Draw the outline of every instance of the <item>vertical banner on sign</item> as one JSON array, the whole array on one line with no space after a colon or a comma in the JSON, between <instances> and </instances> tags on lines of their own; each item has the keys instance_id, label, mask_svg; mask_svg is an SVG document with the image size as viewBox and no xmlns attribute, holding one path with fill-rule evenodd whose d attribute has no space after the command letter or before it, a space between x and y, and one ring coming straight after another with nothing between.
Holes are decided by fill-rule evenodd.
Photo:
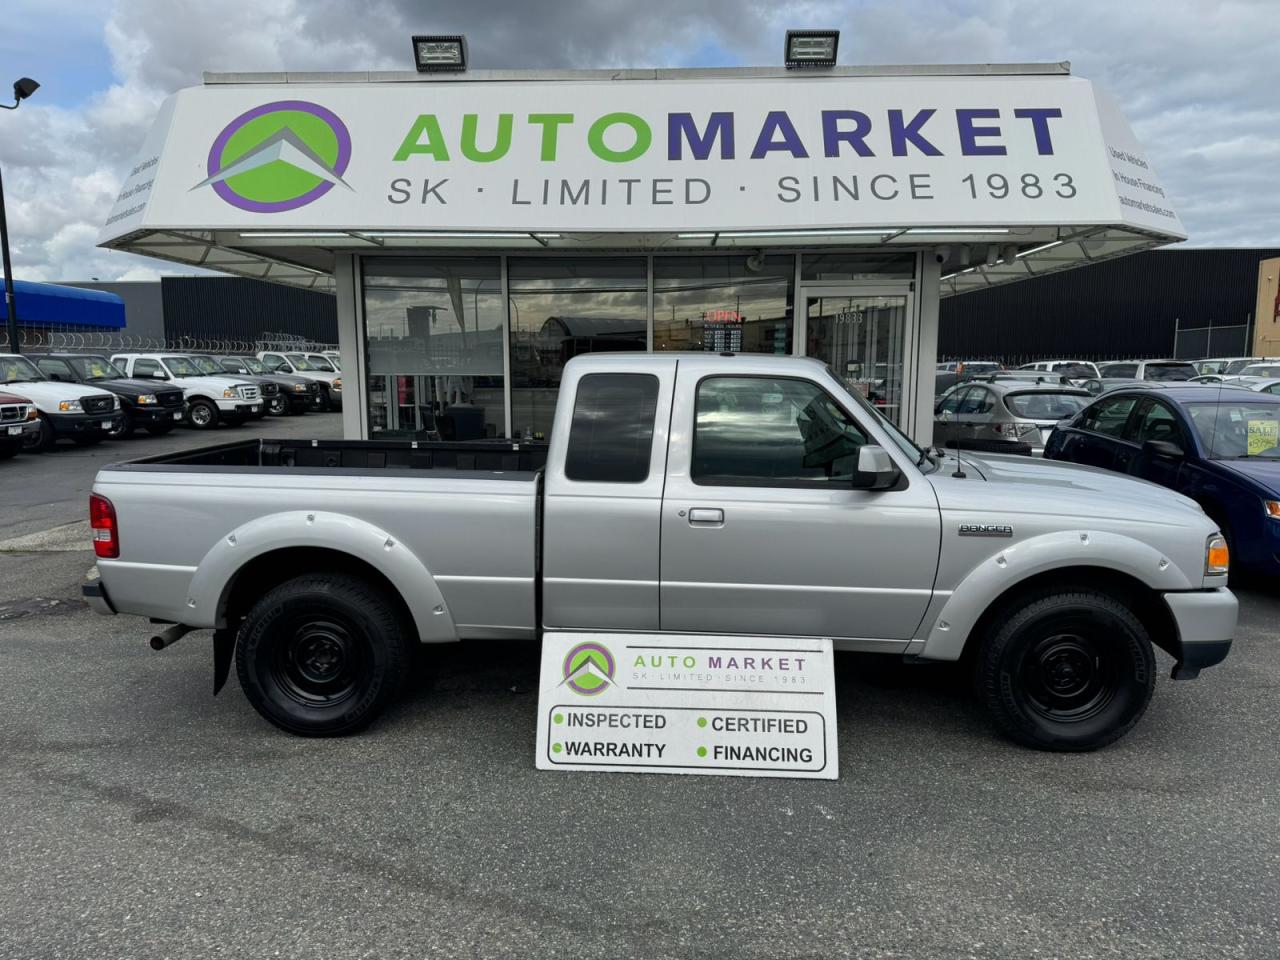
<instances>
[{"instance_id":1,"label":"vertical banner on sign","mask_svg":"<svg viewBox=\"0 0 1280 960\"><path fill-rule=\"evenodd\" d=\"M838 767L832 646L830 639L699 636L694 635L547 633L543 637L537 732L536 765L538 769L700 774L837 779Z\"/></svg>"}]
</instances>

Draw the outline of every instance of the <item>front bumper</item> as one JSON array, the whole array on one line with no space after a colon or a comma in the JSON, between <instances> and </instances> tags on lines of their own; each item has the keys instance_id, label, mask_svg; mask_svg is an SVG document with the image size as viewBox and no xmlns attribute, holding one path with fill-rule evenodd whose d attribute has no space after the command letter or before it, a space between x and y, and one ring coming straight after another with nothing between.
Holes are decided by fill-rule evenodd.
<instances>
[{"instance_id":1,"label":"front bumper","mask_svg":"<svg viewBox=\"0 0 1280 960\"><path fill-rule=\"evenodd\" d=\"M98 433L104 434L118 429L121 416L120 411L115 410L105 414L65 413L49 414L49 420L57 436L71 436Z\"/></svg>"},{"instance_id":2,"label":"front bumper","mask_svg":"<svg viewBox=\"0 0 1280 960\"><path fill-rule=\"evenodd\" d=\"M27 439L36 435L40 431L40 420L30 420L13 423L0 424L0 444L15 445L23 444Z\"/></svg>"},{"instance_id":3,"label":"front bumper","mask_svg":"<svg viewBox=\"0 0 1280 960\"><path fill-rule=\"evenodd\" d=\"M1238 601L1226 587L1208 590L1168 593L1163 596L1177 626L1180 654L1172 673L1173 679L1194 679L1202 669L1221 663L1229 653L1238 618Z\"/></svg>"},{"instance_id":4,"label":"front bumper","mask_svg":"<svg viewBox=\"0 0 1280 960\"><path fill-rule=\"evenodd\" d=\"M178 422L185 416L184 407L181 405L174 407L146 404L148 405L136 405L131 408L131 414L135 425L162 424Z\"/></svg>"},{"instance_id":5,"label":"front bumper","mask_svg":"<svg viewBox=\"0 0 1280 960\"><path fill-rule=\"evenodd\" d=\"M264 410L262 400L250 401L224 399L216 401L220 413L247 418L260 413Z\"/></svg>"}]
</instances>

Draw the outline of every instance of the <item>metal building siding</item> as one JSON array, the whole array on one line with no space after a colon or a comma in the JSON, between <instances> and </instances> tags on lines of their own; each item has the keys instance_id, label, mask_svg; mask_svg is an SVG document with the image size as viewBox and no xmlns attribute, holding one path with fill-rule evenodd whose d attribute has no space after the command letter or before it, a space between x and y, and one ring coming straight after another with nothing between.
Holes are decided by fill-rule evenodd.
<instances>
[{"instance_id":1,"label":"metal building siding","mask_svg":"<svg viewBox=\"0 0 1280 960\"><path fill-rule=\"evenodd\" d=\"M256 341L266 332L294 334L316 342L337 343L336 298L331 294L246 278L224 277L164 277L161 282L166 336L173 340L180 337Z\"/></svg>"},{"instance_id":2,"label":"metal building siding","mask_svg":"<svg viewBox=\"0 0 1280 960\"><path fill-rule=\"evenodd\" d=\"M938 357L998 358L1024 360L1061 356L1087 358L1151 357L1173 355L1176 328L1240 326L1251 320L1255 309L1258 262L1280 253L1270 249L1181 249L1143 252L1068 271L944 299L941 304Z\"/></svg>"}]
</instances>

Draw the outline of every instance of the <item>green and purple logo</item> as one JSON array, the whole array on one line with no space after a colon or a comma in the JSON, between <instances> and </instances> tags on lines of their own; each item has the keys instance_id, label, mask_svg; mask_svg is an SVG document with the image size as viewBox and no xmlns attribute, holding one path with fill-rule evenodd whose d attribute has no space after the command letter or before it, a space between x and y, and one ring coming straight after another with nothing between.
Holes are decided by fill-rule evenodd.
<instances>
[{"instance_id":1,"label":"green and purple logo","mask_svg":"<svg viewBox=\"0 0 1280 960\"><path fill-rule=\"evenodd\" d=\"M567 654L563 666L564 679L562 683L578 694L588 696L598 695L613 685L616 666L614 658L608 648L599 642L589 641L575 645Z\"/></svg>"},{"instance_id":2,"label":"green and purple logo","mask_svg":"<svg viewBox=\"0 0 1280 960\"><path fill-rule=\"evenodd\" d=\"M344 122L331 111L313 102L287 100L263 104L236 117L217 136L208 155L207 178L190 189L210 186L222 199L240 209L260 213L277 213L297 209L319 199L337 185L352 189L342 178L351 158L351 137Z\"/></svg>"}]
</instances>

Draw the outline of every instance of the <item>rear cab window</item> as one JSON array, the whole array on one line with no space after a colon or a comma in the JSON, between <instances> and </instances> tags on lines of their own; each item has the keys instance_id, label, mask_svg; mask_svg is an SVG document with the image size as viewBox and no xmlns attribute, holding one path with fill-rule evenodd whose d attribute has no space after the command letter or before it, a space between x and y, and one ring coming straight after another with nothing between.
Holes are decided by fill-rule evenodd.
<instances>
[{"instance_id":1,"label":"rear cab window","mask_svg":"<svg viewBox=\"0 0 1280 960\"><path fill-rule=\"evenodd\" d=\"M650 374L586 374L578 382L565 460L565 475L570 481L600 483L643 483L649 475L659 388L659 378Z\"/></svg>"},{"instance_id":2,"label":"rear cab window","mask_svg":"<svg viewBox=\"0 0 1280 960\"><path fill-rule=\"evenodd\" d=\"M1004 399L1005 405L1014 416L1026 419L1058 421L1072 417L1083 409L1090 401L1092 397L1070 393L1057 393L1046 391L1030 391L1026 392L1007 394Z\"/></svg>"},{"instance_id":3,"label":"rear cab window","mask_svg":"<svg viewBox=\"0 0 1280 960\"><path fill-rule=\"evenodd\" d=\"M1100 369L1100 376L1104 378L1131 378L1136 376L1137 370L1137 364L1129 363L1114 363L1103 365Z\"/></svg>"},{"instance_id":4,"label":"rear cab window","mask_svg":"<svg viewBox=\"0 0 1280 960\"><path fill-rule=\"evenodd\" d=\"M1169 363L1146 363L1144 378L1153 381L1182 381L1189 380L1199 374L1191 363Z\"/></svg>"}]
</instances>

